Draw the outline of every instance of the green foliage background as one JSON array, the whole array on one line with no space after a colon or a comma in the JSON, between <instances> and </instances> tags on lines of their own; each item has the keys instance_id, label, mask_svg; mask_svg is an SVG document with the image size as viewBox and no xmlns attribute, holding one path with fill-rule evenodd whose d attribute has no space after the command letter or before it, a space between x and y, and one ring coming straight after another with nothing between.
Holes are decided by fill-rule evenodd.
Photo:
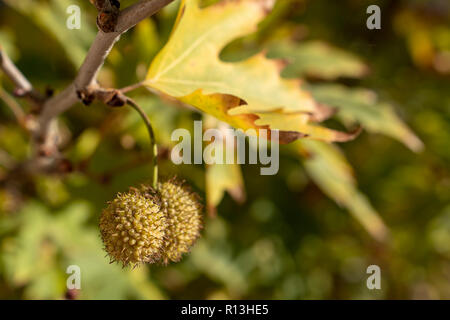
<instances>
[{"instance_id":1,"label":"green foliage background","mask_svg":"<svg viewBox=\"0 0 450 320\"><path fill-rule=\"evenodd\" d=\"M227 195L218 208L216 217L207 217L203 236L190 254L176 265L143 267L133 271L109 264L101 245L97 224L102 208L116 193L151 177L147 132L139 117L126 109L110 109L99 104L86 107L79 105L63 116L62 123L67 141L64 152L74 164L75 171L65 176L38 176L0 185L0 299L62 299L66 293L67 265L80 265L82 272L82 287L78 298L97 299L235 298L296 299L369 299L450 298L450 34L449 5L447 1L381 1L281 0L256 35L233 43L225 50L224 59L237 59L272 45L272 55L301 56L285 71L287 76L300 74L309 78L312 84L322 84L323 79L330 79L346 88L359 87L371 88L385 101L390 102L400 116L424 142L425 150L417 155L392 138L365 132L355 141L340 145L354 169L361 190L365 193L390 230L391 236L387 243L376 242L349 213L324 195L307 176L308 161L283 147L279 175L271 177L260 176L258 166L244 166L243 171L248 201L238 205ZM86 1L70 1L0 0L0 43L36 87L43 90L47 85L58 90L73 79L95 35L95 9ZM178 7L176 2L123 36L110 55L98 79L105 87L123 87L142 80L152 59L168 38ZM156 98L142 90L133 94L152 119L161 147L171 147L170 134L176 127L192 128L192 120L201 119L201 115ZM17 163L25 159L30 151L27 134L16 124L10 111L0 98L0 148ZM273 44L293 37L297 44L307 40L320 40L353 54L340 70L338 52L321 60L314 51L285 48ZM162 172L183 176L204 196L205 169L201 165L175 166L167 159L162 161ZM377 3L382 9L382 30L372 32L365 27L367 6ZM82 6L82 30L68 30L65 26L69 4ZM366 268L372 264L380 265L382 272L382 290L368 291ZM359 81L358 68L359 58L369 66L368 75ZM9 80L0 77L2 92L12 92ZM0 181L8 169L0 160ZM322 66L321 77L311 65ZM349 105L352 101L349 93L342 98ZM348 206L357 205L355 197ZM133 1L121 1L125 7Z\"/></svg>"}]
</instances>

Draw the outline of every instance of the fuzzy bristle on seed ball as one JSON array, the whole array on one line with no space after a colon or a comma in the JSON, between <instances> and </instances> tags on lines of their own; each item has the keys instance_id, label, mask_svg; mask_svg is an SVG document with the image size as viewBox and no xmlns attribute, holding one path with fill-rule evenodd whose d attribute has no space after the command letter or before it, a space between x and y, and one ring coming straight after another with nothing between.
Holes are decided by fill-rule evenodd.
<instances>
[{"instance_id":1,"label":"fuzzy bristle on seed ball","mask_svg":"<svg viewBox=\"0 0 450 320\"><path fill-rule=\"evenodd\" d=\"M135 189L133 189L126 193L118 194L115 198L102 213L100 220L100 226L101 236L106 250L112 260L120 262L125 266L130 265L138 265L142 263L153 263L160 260L162 253L168 228L168 223L165 212L161 209L160 199L155 193L151 194L148 193L144 194Z\"/></svg>"},{"instance_id":2,"label":"fuzzy bristle on seed ball","mask_svg":"<svg viewBox=\"0 0 450 320\"><path fill-rule=\"evenodd\" d=\"M162 262L166 264L170 262L177 262L181 259L183 254L188 253L200 235L200 231L202 228L202 207L198 195L190 190L182 181L173 178L165 182L159 183L157 189L162 201L162 210L165 212L168 224L167 236L165 243L165 248L161 258Z\"/></svg>"}]
</instances>

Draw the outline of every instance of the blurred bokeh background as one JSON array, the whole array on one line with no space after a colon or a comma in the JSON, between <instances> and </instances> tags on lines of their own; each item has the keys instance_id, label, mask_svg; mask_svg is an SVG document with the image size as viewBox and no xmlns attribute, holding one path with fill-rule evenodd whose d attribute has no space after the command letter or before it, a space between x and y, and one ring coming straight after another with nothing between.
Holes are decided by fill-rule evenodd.
<instances>
[{"instance_id":1,"label":"blurred bokeh background","mask_svg":"<svg viewBox=\"0 0 450 320\"><path fill-rule=\"evenodd\" d=\"M152 171L146 128L136 113L127 109L111 109L97 103L87 107L78 105L62 116L60 124L65 142L64 153L73 165L73 172L63 175L41 175L5 180L8 170L27 158L29 151L29 136L16 122L10 109L12 85L0 74L0 299L63 299L66 295L67 265L79 265L82 272L82 288L75 297L85 299L410 299L450 299L450 2L446 0L387 0L383 1L341 0L280 0L257 34L232 43L223 54L224 59L239 59L267 47L270 56L286 58L291 63L285 70L285 76L302 76L313 86L332 82L342 102L364 108L355 88L363 88L391 105L400 117L425 144L423 152L414 153L400 142L400 137L376 123L353 142L337 145L343 152L304 143L294 153L291 145L281 148L280 173L275 176L260 176L259 166L243 166L242 174L226 185L231 175L224 169L207 169L202 165L174 166L163 151L161 170L167 175L176 174L188 180L204 198L214 194L205 216L204 234L191 253L179 263L166 266L145 266L132 271L110 263L102 248L97 224L102 208L115 194L150 178ZM54 88L58 92L73 79L96 33L95 10L87 0L2 0L0 4L0 44L38 89ZM123 87L142 80L153 58L168 39L178 8L177 1L151 19L147 19L123 36L111 53L98 80L106 87ZM162 151L171 150L170 133L177 128L192 128L193 120L202 119L202 115L159 98L142 89L132 93L152 119ZM351 165L343 174L354 172L360 192L342 182L336 186L319 175L328 170L327 165L307 158L311 150L324 153L337 167ZM367 232L371 222L358 215L361 210L379 214L391 235L381 243ZM66 29L66 8L72 4L82 6L82 30ZM366 268L371 264L381 266L382 290L368 290ZM366 7L379 4L382 14L382 30L368 30ZM222 192L226 186L237 187L229 195ZM28 111L29 107L23 100L15 100ZM243 190L238 187L244 181L246 200ZM134 1L121 1L125 7Z\"/></svg>"}]
</instances>

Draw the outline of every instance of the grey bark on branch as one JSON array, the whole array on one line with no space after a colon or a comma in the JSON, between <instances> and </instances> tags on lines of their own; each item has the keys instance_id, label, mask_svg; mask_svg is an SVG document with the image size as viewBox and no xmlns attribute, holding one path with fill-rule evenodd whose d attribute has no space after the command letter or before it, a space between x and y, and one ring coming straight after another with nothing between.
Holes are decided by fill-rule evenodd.
<instances>
[{"instance_id":1,"label":"grey bark on branch","mask_svg":"<svg viewBox=\"0 0 450 320\"><path fill-rule=\"evenodd\" d=\"M2 70L6 75L14 84L16 87L28 92L34 90L31 84L21 72L14 64L9 57L4 51L0 49L0 66Z\"/></svg>"},{"instance_id":2,"label":"grey bark on branch","mask_svg":"<svg viewBox=\"0 0 450 320\"><path fill-rule=\"evenodd\" d=\"M37 145L39 145L37 153L49 155L54 151L57 152L54 140L49 134L50 125L58 115L66 111L79 101L80 93L96 90L98 86L96 79L99 72L115 43L119 40L120 36L145 18L150 17L175 0L145 0L128 7L120 12L114 31L106 33L101 30L99 30L75 79L71 84L58 94L46 101L39 116L37 129L34 136Z\"/></svg>"},{"instance_id":3,"label":"grey bark on branch","mask_svg":"<svg viewBox=\"0 0 450 320\"><path fill-rule=\"evenodd\" d=\"M40 105L45 99L34 89L32 85L22 73L15 65L11 60L4 50L0 47L0 68L12 82L15 86L15 95L28 98L33 105L36 106Z\"/></svg>"}]
</instances>

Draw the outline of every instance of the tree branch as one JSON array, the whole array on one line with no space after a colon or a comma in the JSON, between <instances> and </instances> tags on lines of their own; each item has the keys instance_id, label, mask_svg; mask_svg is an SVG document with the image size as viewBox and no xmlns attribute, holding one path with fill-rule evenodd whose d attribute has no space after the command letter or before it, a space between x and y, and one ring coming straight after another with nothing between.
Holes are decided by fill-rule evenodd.
<instances>
[{"instance_id":1,"label":"tree branch","mask_svg":"<svg viewBox=\"0 0 450 320\"><path fill-rule=\"evenodd\" d=\"M119 40L120 36L142 20L154 14L170 3L175 0L144 0L127 8L121 12L114 32L106 33L100 30L99 31L73 83L57 95L47 100L42 109L38 122L38 129L35 133L35 138L38 143L42 145L47 151L56 148L52 143L48 136L50 124L55 117L69 109L78 101L80 93L95 90L98 86L96 81L97 75L114 45Z\"/></svg>"},{"instance_id":2,"label":"tree branch","mask_svg":"<svg viewBox=\"0 0 450 320\"><path fill-rule=\"evenodd\" d=\"M14 64L8 56L3 50L0 50L0 64L1 68L6 75L12 81L16 87L21 89L26 92L34 90L31 84Z\"/></svg>"},{"instance_id":3,"label":"tree branch","mask_svg":"<svg viewBox=\"0 0 450 320\"><path fill-rule=\"evenodd\" d=\"M42 96L36 91L34 89L32 85L11 60L4 50L3 51L0 46L0 68L13 83L16 87L16 95L23 97L28 97L35 106L39 106L44 100Z\"/></svg>"}]
</instances>

